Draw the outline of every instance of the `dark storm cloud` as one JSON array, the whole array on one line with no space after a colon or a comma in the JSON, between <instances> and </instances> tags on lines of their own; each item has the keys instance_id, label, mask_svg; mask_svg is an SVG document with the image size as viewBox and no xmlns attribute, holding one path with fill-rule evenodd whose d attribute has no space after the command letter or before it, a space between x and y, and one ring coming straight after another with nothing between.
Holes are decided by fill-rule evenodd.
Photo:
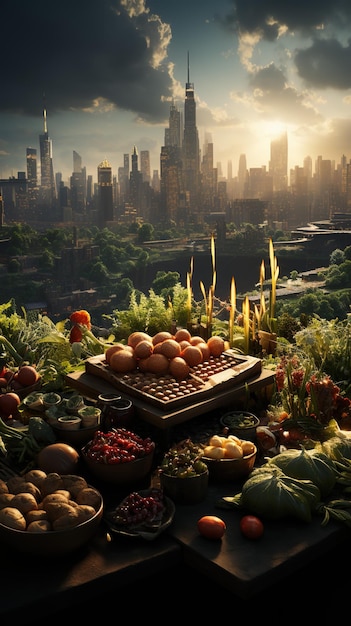
<instances>
[{"instance_id":1,"label":"dark storm cloud","mask_svg":"<svg viewBox=\"0 0 351 626\"><path fill-rule=\"evenodd\" d=\"M290 30L301 34L305 36L314 34L316 29L322 24L333 24L337 28L349 26L351 21L351 5L350 0L320 0L312 3L305 0L232 0L233 9L226 17L223 23L227 28L234 32L260 33L263 38L269 41L276 39L278 35L277 21L278 25L284 25Z\"/></svg>"},{"instance_id":2,"label":"dark storm cloud","mask_svg":"<svg viewBox=\"0 0 351 626\"><path fill-rule=\"evenodd\" d=\"M1 71L1 88L0 111L32 115L42 108L44 92L51 112L88 108L98 99L105 99L119 108L134 111L136 115L150 122L162 121L169 110L169 105L161 103L161 96L170 96L171 79L165 66L154 69L152 62L154 53L161 51L165 41L169 40L170 29L157 18L150 19L150 14L144 10L143 2L133 2L135 10L131 16L123 6L128 0L61 0L57 2L42 0L13 0L4 4L1 10L3 61Z\"/></svg>"},{"instance_id":3,"label":"dark storm cloud","mask_svg":"<svg viewBox=\"0 0 351 626\"><path fill-rule=\"evenodd\" d=\"M344 47L335 39L331 39L327 41L321 40L315 41L312 46L305 50L300 50L296 52L295 59L296 66L299 74L307 83L316 87L323 88L329 87L342 90L351 88L351 46L349 41L348 46Z\"/></svg>"},{"instance_id":4,"label":"dark storm cloud","mask_svg":"<svg viewBox=\"0 0 351 626\"><path fill-rule=\"evenodd\" d=\"M288 85L284 72L273 64L259 70L252 75L250 79L250 85L253 91L256 104L261 110L262 117L267 119L283 117L291 122L315 124L322 119L320 115L315 109L305 102L304 96L295 89Z\"/></svg>"},{"instance_id":5,"label":"dark storm cloud","mask_svg":"<svg viewBox=\"0 0 351 626\"><path fill-rule=\"evenodd\" d=\"M331 88L343 90L351 88L351 47L350 42L345 46L337 33L341 36L349 33L351 26L351 0L322 0L318 2L311 3L304 0L243 0L233 0L233 9L227 16L223 23L225 27L233 32L257 34L264 40L271 42L277 40L279 35L279 27L286 27L290 32L310 39L305 48L295 50L294 61L299 75L309 87L322 88Z\"/></svg>"}]
</instances>

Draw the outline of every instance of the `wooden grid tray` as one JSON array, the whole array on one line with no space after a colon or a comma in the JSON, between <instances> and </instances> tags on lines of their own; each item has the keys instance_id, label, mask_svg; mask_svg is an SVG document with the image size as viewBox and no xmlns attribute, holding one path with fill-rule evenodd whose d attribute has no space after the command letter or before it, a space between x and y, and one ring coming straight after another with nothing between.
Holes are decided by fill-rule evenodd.
<instances>
[{"instance_id":1,"label":"wooden grid tray","mask_svg":"<svg viewBox=\"0 0 351 626\"><path fill-rule=\"evenodd\" d=\"M137 370L127 374L120 375L113 371L106 362L103 354L87 359L85 363L86 373L102 378L108 382L120 391L162 410L167 411L180 407L184 407L213 397L260 375L262 368L262 361L255 357L239 355L230 349L217 358L212 357L209 361L199 366L194 367L186 380L177 382L174 378L168 375L158 377L154 375L142 372Z\"/></svg>"}]
</instances>

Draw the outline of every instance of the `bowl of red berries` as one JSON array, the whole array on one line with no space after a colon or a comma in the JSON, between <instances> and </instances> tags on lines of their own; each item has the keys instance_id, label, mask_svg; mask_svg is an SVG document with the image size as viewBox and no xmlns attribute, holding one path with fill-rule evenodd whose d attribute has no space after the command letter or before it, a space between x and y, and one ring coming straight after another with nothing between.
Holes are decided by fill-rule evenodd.
<instances>
[{"instance_id":1,"label":"bowl of red berries","mask_svg":"<svg viewBox=\"0 0 351 626\"><path fill-rule=\"evenodd\" d=\"M97 430L92 438L81 450L81 455L90 473L103 482L119 485L126 485L139 482L147 478L151 474L155 450L155 444L150 437L144 438L130 430L120 427L107 432Z\"/></svg>"}]
</instances>

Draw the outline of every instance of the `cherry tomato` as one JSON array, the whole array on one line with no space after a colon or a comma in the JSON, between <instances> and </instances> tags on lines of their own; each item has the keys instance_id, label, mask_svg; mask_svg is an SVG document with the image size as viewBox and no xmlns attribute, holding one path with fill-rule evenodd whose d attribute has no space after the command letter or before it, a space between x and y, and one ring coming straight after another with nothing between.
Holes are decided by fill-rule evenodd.
<instances>
[{"instance_id":1,"label":"cherry tomato","mask_svg":"<svg viewBox=\"0 0 351 626\"><path fill-rule=\"evenodd\" d=\"M197 527L200 534L205 537L212 540L221 539L226 531L226 525L224 521L220 518L215 516L207 515L200 518L197 523Z\"/></svg>"},{"instance_id":2,"label":"cherry tomato","mask_svg":"<svg viewBox=\"0 0 351 626\"><path fill-rule=\"evenodd\" d=\"M241 518L240 523L240 529L242 533L246 538L250 539L255 540L259 538L263 535L264 530L264 526L261 520L257 517L253 515L246 515Z\"/></svg>"}]
</instances>

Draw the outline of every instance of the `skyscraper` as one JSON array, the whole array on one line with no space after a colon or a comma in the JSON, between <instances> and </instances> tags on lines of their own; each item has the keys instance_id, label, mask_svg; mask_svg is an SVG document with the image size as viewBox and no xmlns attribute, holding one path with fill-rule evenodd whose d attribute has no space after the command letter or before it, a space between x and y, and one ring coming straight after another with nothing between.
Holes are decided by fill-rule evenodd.
<instances>
[{"instance_id":1,"label":"skyscraper","mask_svg":"<svg viewBox=\"0 0 351 626\"><path fill-rule=\"evenodd\" d=\"M150 182L151 180L150 159L150 154L149 150L142 150L140 153L140 169L142 176L143 182Z\"/></svg>"},{"instance_id":2,"label":"skyscraper","mask_svg":"<svg viewBox=\"0 0 351 626\"><path fill-rule=\"evenodd\" d=\"M106 227L107 223L113 221L114 217L113 210L112 168L109 162L106 159L99 164L97 173L98 177L98 223L99 227Z\"/></svg>"},{"instance_id":3,"label":"skyscraper","mask_svg":"<svg viewBox=\"0 0 351 626\"><path fill-rule=\"evenodd\" d=\"M161 199L161 205L163 213L160 219L169 219L178 223L180 219L179 210L180 198L182 190L182 169L181 146L181 114L173 102L170 108L169 125L165 130L164 141L164 145L161 149L160 165L161 175L160 185Z\"/></svg>"},{"instance_id":4,"label":"skyscraper","mask_svg":"<svg viewBox=\"0 0 351 626\"><path fill-rule=\"evenodd\" d=\"M185 93L184 116L184 133L182 150L183 164L183 184L186 197L186 204L190 212L194 215L198 215L200 210L200 157L198 132L196 124L196 104L194 94L194 84L190 82L189 57L188 53L188 73Z\"/></svg>"},{"instance_id":5,"label":"skyscraper","mask_svg":"<svg viewBox=\"0 0 351 626\"><path fill-rule=\"evenodd\" d=\"M288 144L287 131L278 138L271 142L270 151L270 155L271 157L269 165L269 173L272 177L273 181L273 192L277 192L286 191L288 186Z\"/></svg>"},{"instance_id":6,"label":"skyscraper","mask_svg":"<svg viewBox=\"0 0 351 626\"><path fill-rule=\"evenodd\" d=\"M45 106L43 110L44 129L44 133L39 136L40 152L41 179L40 194L41 202L51 208L56 198L56 191L53 166L52 151L52 142L48 135L47 120L47 115Z\"/></svg>"},{"instance_id":7,"label":"skyscraper","mask_svg":"<svg viewBox=\"0 0 351 626\"><path fill-rule=\"evenodd\" d=\"M77 214L85 214L87 198L86 179L86 168L82 166L82 158L74 149L73 154L73 170L70 182L71 196L71 202L72 210Z\"/></svg>"},{"instance_id":8,"label":"skyscraper","mask_svg":"<svg viewBox=\"0 0 351 626\"><path fill-rule=\"evenodd\" d=\"M26 150L27 179L28 181L28 194L29 206L32 210L37 205L38 197L38 189L37 166L37 149L29 147Z\"/></svg>"},{"instance_id":9,"label":"skyscraper","mask_svg":"<svg viewBox=\"0 0 351 626\"><path fill-rule=\"evenodd\" d=\"M139 169L138 160L139 159L138 152L134 145L132 156L131 154L131 169L129 183L129 198L131 203L133 207L140 211L141 207L142 179L142 175Z\"/></svg>"}]
</instances>

